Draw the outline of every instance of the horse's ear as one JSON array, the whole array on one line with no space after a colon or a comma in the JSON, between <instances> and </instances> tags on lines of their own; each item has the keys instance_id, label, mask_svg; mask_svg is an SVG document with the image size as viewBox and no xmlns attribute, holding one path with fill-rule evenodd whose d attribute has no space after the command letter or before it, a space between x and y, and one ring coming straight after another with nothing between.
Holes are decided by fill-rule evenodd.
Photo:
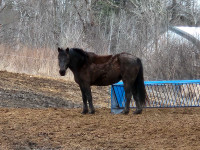
<instances>
[{"instance_id":1,"label":"horse's ear","mask_svg":"<svg viewBox=\"0 0 200 150\"><path fill-rule=\"evenodd\" d=\"M69 48L67 46L66 51L67 55L69 52Z\"/></svg>"},{"instance_id":2,"label":"horse's ear","mask_svg":"<svg viewBox=\"0 0 200 150\"><path fill-rule=\"evenodd\" d=\"M58 47L58 51L59 53L63 50L62 49Z\"/></svg>"}]
</instances>

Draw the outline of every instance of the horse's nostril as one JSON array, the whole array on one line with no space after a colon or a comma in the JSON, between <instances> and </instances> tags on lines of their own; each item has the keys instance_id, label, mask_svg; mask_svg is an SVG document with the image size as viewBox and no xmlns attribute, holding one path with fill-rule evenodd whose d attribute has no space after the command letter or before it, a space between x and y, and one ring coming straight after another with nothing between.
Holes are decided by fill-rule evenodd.
<instances>
[{"instance_id":1,"label":"horse's nostril","mask_svg":"<svg viewBox=\"0 0 200 150\"><path fill-rule=\"evenodd\" d=\"M59 72L61 76L64 76L66 72L65 70L60 70Z\"/></svg>"}]
</instances>

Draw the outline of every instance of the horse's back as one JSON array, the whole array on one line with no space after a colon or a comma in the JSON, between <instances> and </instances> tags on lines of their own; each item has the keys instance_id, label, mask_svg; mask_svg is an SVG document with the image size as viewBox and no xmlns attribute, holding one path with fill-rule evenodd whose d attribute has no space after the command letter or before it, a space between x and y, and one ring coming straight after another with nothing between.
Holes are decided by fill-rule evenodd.
<instances>
[{"instance_id":1,"label":"horse's back","mask_svg":"<svg viewBox=\"0 0 200 150\"><path fill-rule=\"evenodd\" d=\"M124 53L120 53L118 54L119 56L118 55L120 62L125 62L123 61L133 63L137 62L137 59L140 59L134 55L131 55L133 54L122 52Z\"/></svg>"},{"instance_id":2,"label":"horse's back","mask_svg":"<svg viewBox=\"0 0 200 150\"><path fill-rule=\"evenodd\" d=\"M111 55L98 55L94 53L90 52L87 54L89 54L90 60L92 63L97 64L103 64L108 62L113 56Z\"/></svg>"},{"instance_id":3,"label":"horse's back","mask_svg":"<svg viewBox=\"0 0 200 150\"><path fill-rule=\"evenodd\" d=\"M123 78L123 76L127 78L133 78L131 77L135 74L137 75L139 68L137 61L137 57L134 56L134 55L127 53L121 53L114 55L107 55L105 56L101 55L97 55L94 53L89 53L90 63L89 68L91 85L100 85L100 86L104 85L109 85L117 82Z\"/></svg>"}]
</instances>

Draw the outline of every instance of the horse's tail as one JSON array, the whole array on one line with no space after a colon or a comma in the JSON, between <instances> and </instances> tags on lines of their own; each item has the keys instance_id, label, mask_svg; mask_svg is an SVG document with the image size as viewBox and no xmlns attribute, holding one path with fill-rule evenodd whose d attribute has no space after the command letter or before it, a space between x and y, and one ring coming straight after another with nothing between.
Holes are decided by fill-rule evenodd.
<instances>
[{"instance_id":1,"label":"horse's tail","mask_svg":"<svg viewBox=\"0 0 200 150\"><path fill-rule=\"evenodd\" d=\"M146 91L144 83L143 68L143 66L141 61L138 57L137 60L137 61L140 67L139 70L137 77L135 81L135 87L137 91L137 95L139 99L141 105L143 106L147 103L145 101L147 97Z\"/></svg>"}]
</instances>

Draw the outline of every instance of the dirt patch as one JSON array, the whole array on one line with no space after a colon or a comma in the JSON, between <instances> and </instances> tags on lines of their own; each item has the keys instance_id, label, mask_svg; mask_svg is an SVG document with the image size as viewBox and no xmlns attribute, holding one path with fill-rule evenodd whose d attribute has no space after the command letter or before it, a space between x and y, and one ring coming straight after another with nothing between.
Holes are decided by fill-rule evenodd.
<instances>
[{"instance_id":1,"label":"dirt patch","mask_svg":"<svg viewBox=\"0 0 200 150\"><path fill-rule=\"evenodd\" d=\"M98 109L95 115L80 115L81 109L24 109L20 108L16 109L10 109L0 108L0 148L5 149L69 149L146 149L200 149L200 115L199 108L163 109L146 109L142 115L134 116L132 113L126 116L120 115L114 115L110 114L110 109Z\"/></svg>"},{"instance_id":2,"label":"dirt patch","mask_svg":"<svg viewBox=\"0 0 200 150\"><path fill-rule=\"evenodd\" d=\"M80 90L78 86L75 82L71 81L61 80L57 79L37 77L23 74L9 73L10 72L0 71L0 107L22 107L35 108L62 107L73 108L82 107L82 99ZM94 103L95 107L108 107L108 101L110 100L109 87L92 87L92 91Z\"/></svg>"},{"instance_id":3,"label":"dirt patch","mask_svg":"<svg viewBox=\"0 0 200 150\"><path fill-rule=\"evenodd\" d=\"M58 80L33 77L25 75L0 72L0 106L0 149L9 149L19 150L40 149L44 150L49 149L108 149L196 149L200 149L200 108L177 108L155 109L145 109L142 115L133 116L132 112L128 115L112 115L109 108L103 108L103 106L107 106L107 99L109 96L108 87L99 88L95 87L93 89L93 94L95 98L95 104L97 108L95 115L80 115L81 108L67 108L70 107L81 107L82 103L80 90L74 82L67 82L63 80Z\"/></svg>"}]
</instances>

